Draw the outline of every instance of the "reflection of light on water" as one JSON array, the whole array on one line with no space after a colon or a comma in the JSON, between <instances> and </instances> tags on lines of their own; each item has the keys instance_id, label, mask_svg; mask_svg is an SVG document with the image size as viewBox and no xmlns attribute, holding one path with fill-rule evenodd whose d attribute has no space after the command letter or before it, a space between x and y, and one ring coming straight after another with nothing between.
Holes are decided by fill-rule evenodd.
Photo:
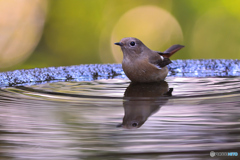
<instances>
[{"instance_id":1,"label":"reflection of light on water","mask_svg":"<svg viewBox=\"0 0 240 160\"><path fill-rule=\"evenodd\" d=\"M31 53L37 44L41 36L42 30L44 24L47 4L47 0L30 0L32 1L26 0L10 0L8 1L0 1L0 33L1 37L0 38L0 68L9 67L21 62L27 58Z\"/></svg>"},{"instance_id":2,"label":"reflection of light on water","mask_svg":"<svg viewBox=\"0 0 240 160\"><path fill-rule=\"evenodd\" d=\"M175 43L181 43L183 39L182 31L180 26L176 20L171 14L164 10L160 8L153 6L142 6L133 9L124 14L116 24L113 30L111 38L111 44L118 41L122 38L127 37L134 37L138 38L144 42L149 48L157 50L165 49ZM111 45L115 60L120 63L122 59L122 55L118 47Z\"/></svg>"},{"instance_id":3,"label":"reflection of light on water","mask_svg":"<svg viewBox=\"0 0 240 160\"><path fill-rule=\"evenodd\" d=\"M239 93L239 77L219 78L183 78L167 78L168 86L174 87L173 95L166 103L162 103L166 97L159 98L152 101L154 105L162 105L160 109L152 115L148 117L147 121L138 130L128 130L115 127L120 123L125 115L124 103L129 101L129 99L123 99L123 93L129 85L129 80L124 80L114 79L83 82L61 82L30 86L25 88L38 89L34 91L29 91L29 95L24 95L24 88L18 87L11 87L0 90L0 117L1 143L0 149L4 151L4 155L9 155L13 157L12 159L68 159L72 157L76 159L103 159L104 155L108 157L117 155L115 159L121 159L121 155L131 156L130 159L142 159L138 155L147 157L144 159L155 159L163 155L169 159L173 156L178 157L179 154L186 159L195 153L199 153L200 159L206 158L206 153L212 150L239 150L239 126L240 128L239 116L240 112L239 107L240 104L239 99L240 95L234 97L234 94ZM40 90L47 91L45 95L49 94L51 91L55 93L65 93L65 97L69 97L68 101L63 101L55 98L51 99L47 99L44 97L32 98L30 94L39 93ZM148 111L148 106L134 106L131 111L136 109L140 109L137 115L142 111ZM148 104L152 99L142 99L136 103L145 102L142 104ZM222 97L223 94L230 91L229 97ZM115 94L117 92L122 94L115 95L115 100L110 93ZM78 94L78 97L72 98L73 94ZM131 114L132 118L137 114ZM105 97L99 97L105 94ZM208 94L211 91L212 95ZM178 96L180 93L182 97Z\"/></svg>"}]
</instances>

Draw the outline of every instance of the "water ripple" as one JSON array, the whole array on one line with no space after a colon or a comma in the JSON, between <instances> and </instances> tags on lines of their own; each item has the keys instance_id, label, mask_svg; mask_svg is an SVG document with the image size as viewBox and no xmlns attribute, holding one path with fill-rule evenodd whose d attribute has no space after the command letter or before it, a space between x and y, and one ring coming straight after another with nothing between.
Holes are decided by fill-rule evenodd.
<instances>
[{"instance_id":1,"label":"water ripple","mask_svg":"<svg viewBox=\"0 0 240 160\"><path fill-rule=\"evenodd\" d=\"M19 159L110 159L112 158L117 159L187 159L192 156L195 159L205 159L209 158L210 151L234 152L239 151L240 141L240 123L239 119L240 111L240 77L207 78L185 77L168 77L164 83L139 85L140 84L130 84L129 80L125 79L115 79L88 81L79 81L47 83L36 85L8 87L0 90L0 148L4 154L1 158L4 157Z\"/></svg>"}]
</instances>

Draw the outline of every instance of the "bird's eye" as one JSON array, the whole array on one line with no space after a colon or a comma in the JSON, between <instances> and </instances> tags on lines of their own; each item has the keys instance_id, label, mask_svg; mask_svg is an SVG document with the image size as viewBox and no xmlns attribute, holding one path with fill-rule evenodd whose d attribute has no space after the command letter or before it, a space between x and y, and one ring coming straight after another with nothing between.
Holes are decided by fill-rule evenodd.
<instances>
[{"instance_id":1,"label":"bird's eye","mask_svg":"<svg viewBox=\"0 0 240 160\"><path fill-rule=\"evenodd\" d=\"M134 122L133 124L132 122L132 127L137 127L138 123Z\"/></svg>"},{"instance_id":2,"label":"bird's eye","mask_svg":"<svg viewBox=\"0 0 240 160\"><path fill-rule=\"evenodd\" d=\"M130 43L131 46L135 46L135 42L133 41L131 42Z\"/></svg>"}]
</instances>

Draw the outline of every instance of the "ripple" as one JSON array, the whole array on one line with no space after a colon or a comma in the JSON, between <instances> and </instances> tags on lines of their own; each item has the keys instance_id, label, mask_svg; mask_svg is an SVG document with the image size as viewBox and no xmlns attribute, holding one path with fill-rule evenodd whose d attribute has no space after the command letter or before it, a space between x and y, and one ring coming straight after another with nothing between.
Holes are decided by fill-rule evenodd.
<instances>
[{"instance_id":1,"label":"ripple","mask_svg":"<svg viewBox=\"0 0 240 160\"><path fill-rule=\"evenodd\" d=\"M232 152L239 151L240 141L239 137L240 131L240 124L239 120L240 110L240 77L207 77L203 78L191 77L168 77L165 82L154 84L130 84L129 80L120 78L104 80L59 82L1 88L0 93L0 121L1 143L0 148L8 157L19 159L102 159L115 156L115 159L140 159L154 159L158 158L173 159L179 157L186 159L193 156L200 159L205 159L209 157L210 151Z\"/></svg>"},{"instance_id":2,"label":"ripple","mask_svg":"<svg viewBox=\"0 0 240 160\"><path fill-rule=\"evenodd\" d=\"M26 86L19 86L6 88L4 91L16 93L20 93L20 95L26 95L30 97L34 97L38 96L47 98L48 97L59 99L77 98L81 101L81 98L98 99L123 99L124 92L129 85L130 81L126 79L109 79L107 80L84 81L80 82L57 82ZM170 87L174 89L173 96L169 99L175 99L184 100L189 99L189 101L194 100L203 100L214 99L216 103L223 102L222 100L231 101L231 97L233 102L240 101L236 98L240 96L240 77L216 78L218 77L210 78L185 78L179 77L173 78L169 77L166 81ZM145 97L143 95L141 98Z\"/></svg>"}]
</instances>

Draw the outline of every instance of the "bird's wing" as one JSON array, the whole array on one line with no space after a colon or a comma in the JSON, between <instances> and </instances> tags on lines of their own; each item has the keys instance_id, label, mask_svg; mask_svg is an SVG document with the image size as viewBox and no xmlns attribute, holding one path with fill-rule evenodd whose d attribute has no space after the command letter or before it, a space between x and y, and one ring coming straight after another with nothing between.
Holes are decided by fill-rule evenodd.
<instances>
[{"instance_id":1,"label":"bird's wing","mask_svg":"<svg viewBox=\"0 0 240 160\"><path fill-rule=\"evenodd\" d=\"M168 58L162 56L158 54L153 55L155 56L150 56L149 58L149 62L154 65L158 67L158 68L162 68L166 66L171 63L173 62ZM159 52L154 52L157 53Z\"/></svg>"},{"instance_id":2,"label":"bird's wing","mask_svg":"<svg viewBox=\"0 0 240 160\"><path fill-rule=\"evenodd\" d=\"M171 57L173 54L185 46L181 45L174 45L172 46L165 51L163 52L159 52L157 53L167 58Z\"/></svg>"}]
</instances>

